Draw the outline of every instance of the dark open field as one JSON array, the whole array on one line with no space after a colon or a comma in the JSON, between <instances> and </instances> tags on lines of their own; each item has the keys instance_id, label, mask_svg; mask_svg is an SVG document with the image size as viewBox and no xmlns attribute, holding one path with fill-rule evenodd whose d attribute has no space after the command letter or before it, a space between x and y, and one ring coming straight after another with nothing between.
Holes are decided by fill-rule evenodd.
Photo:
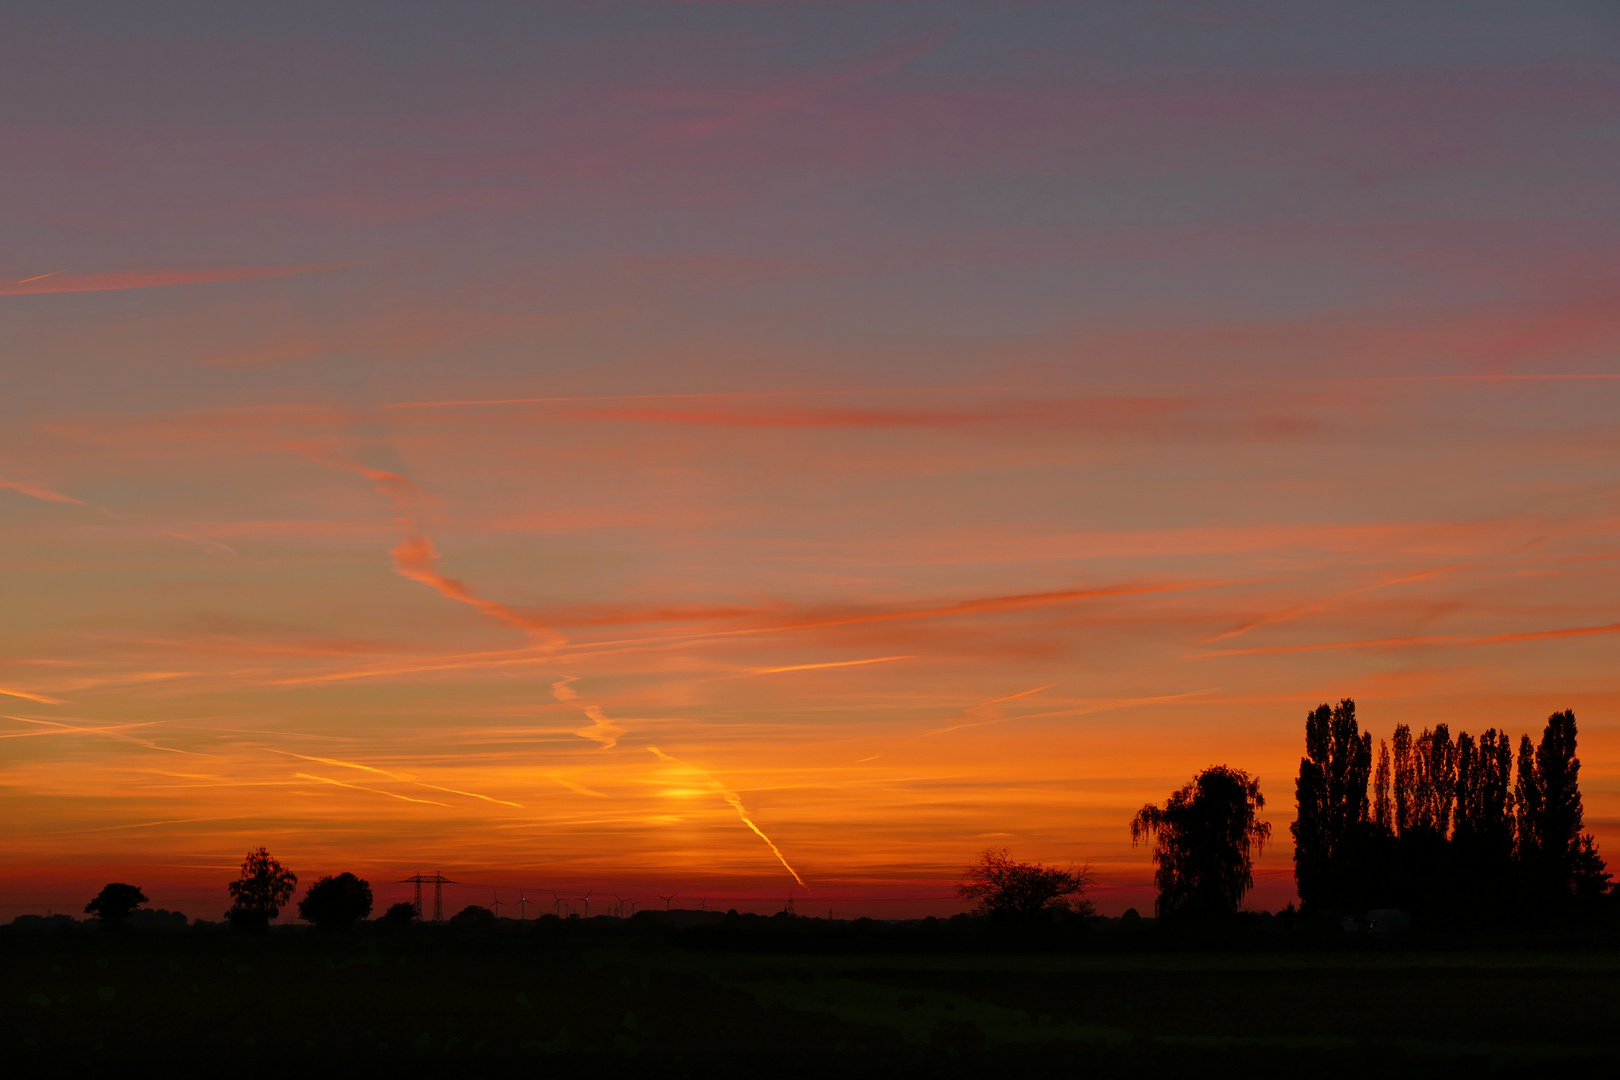
<instances>
[{"instance_id":1,"label":"dark open field","mask_svg":"<svg viewBox=\"0 0 1620 1080\"><path fill-rule=\"evenodd\" d=\"M1418 947L1326 951L832 952L777 952L692 946L668 935L540 931L531 926L479 933L434 926L393 933L372 926L338 936L294 928L256 937L211 930L105 933L0 932L5 1001L0 1039L7 1075L322 1075L334 1072L468 1076L633 1075L1141 1075L1293 1076L1614 1074L1620 1067L1620 954L1613 949L1450 952Z\"/></svg>"}]
</instances>

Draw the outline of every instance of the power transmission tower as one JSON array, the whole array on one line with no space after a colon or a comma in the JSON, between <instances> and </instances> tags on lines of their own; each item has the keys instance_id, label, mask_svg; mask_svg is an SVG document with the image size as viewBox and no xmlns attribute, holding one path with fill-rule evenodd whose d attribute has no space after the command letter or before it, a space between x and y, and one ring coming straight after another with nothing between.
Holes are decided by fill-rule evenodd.
<instances>
[{"instance_id":1,"label":"power transmission tower","mask_svg":"<svg viewBox=\"0 0 1620 1080\"><path fill-rule=\"evenodd\" d=\"M401 882L415 884L415 904L419 919L422 914L422 884L431 882L434 886L434 907L433 922L443 922L442 891L443 884L456 884L438 872L432 875L415 874Z\"/></svg>"}]
</instances>

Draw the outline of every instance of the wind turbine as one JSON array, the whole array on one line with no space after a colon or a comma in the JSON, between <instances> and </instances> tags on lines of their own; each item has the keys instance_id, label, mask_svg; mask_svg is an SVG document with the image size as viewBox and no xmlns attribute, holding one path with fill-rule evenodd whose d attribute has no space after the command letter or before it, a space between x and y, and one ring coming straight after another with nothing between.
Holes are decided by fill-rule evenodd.
<instances>
[{"instance_id":1,"label":"wind turbine","mask_svg":"<svg viewBox=\"0 0 1620 1080\"><path fill-rule=\"evenodd\" d=\"M524 895L524 891L520 889L520 898L517 903L520 908L520 921L526 920L526 899Z\"/></svg>"},{"instance_id":2,"label":"wind turbine","mask_svg":"<svg viewBox=\"0 0 1620 1080\"><path fill-rule=\"evenodd\" d=\"M498 897L498 892L495 891L491 906L496 917L499 918L502 903Z\"/></svg>"},{"instance_id":3,"label":"wind turbine","mask_svg":"<svg viewBox=\"0 0 1620 1080\"><path fill-rule=\"evenodd\" d=\"M672 894L668 896L659 895L659 898L664 900L666 905L666 911L670 911L670 903L677 894Z\"/></svg>"}]
</instances>

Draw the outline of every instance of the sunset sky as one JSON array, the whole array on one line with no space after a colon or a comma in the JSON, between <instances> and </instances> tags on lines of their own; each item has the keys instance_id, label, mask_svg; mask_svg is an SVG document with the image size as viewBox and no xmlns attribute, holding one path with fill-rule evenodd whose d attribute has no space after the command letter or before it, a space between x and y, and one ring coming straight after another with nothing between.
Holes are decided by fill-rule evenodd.
<instances>
[{"instance_id":1,"label":"sunset sky","mask_svg":"<svg viewBox=\"0 0 1620 1080\"><path fill-rule=\"evenodd\" d=\"M1307 709L1349 695L1377 737L1401 723L1537 733L1555 708L1577 712L1588 825L1612 863L1620 850L1620 22L1613 3L1150 3L142 4L7 6L0 36L0 915L79 909L104 881L134 881L160 906L218 919L242 854L263 843L304 880L352 869L397 901L417 870L456 878L446 906L561 895L653 901L884 916L957 912L951 881L984 848L1096 870L1101 910L1152 909L1151 868L1127 821L1211 763L1258 773L1275 833L1250 904L1274 909L1294 899L1288 825Z\"/></svg>"}]
</instances>

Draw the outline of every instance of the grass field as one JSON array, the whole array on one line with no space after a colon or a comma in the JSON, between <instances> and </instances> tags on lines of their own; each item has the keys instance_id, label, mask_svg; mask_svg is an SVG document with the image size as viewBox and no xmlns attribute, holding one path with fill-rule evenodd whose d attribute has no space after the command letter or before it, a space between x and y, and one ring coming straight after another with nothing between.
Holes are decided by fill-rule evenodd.
<instances>
[{"instance_id":1,"label":"grass field","mask_svg":"<svg viewBox=\"0 0 1620 1080\"><path fill-rule=\"evenodd\" d=\"M1620 1066L1620 954L1612 949L1577 951L1134 952L907 954L768 953L686 948L668 938L516 931L475 933L423 926L408 933L283 931L256 938L216 931L0 934L6 1000L0 1046L10 1075L325 1075L331 1073L470 1076L1153 1075L1281 1076L1547 1074L1613 1075Z\"/></svg>"}]
</instances>

